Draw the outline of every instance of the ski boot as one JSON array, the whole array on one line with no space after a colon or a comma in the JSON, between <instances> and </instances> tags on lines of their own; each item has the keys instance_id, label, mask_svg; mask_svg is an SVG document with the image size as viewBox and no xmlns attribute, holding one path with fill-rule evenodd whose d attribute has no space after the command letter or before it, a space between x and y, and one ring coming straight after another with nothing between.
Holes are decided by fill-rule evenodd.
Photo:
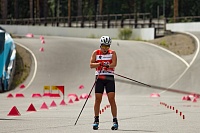
<instances>
[{"instance_id":1,"label":"ski boot","mask_svg":"<svg viewBox=\"0 0 200 133\"><path fill-rule=\"evenodd\" d=\"M118 130L118 122L116 118L114 118L113 121L113 126L110 128L113 130Z\"/></svg>"},{"instance_id":2,"label":"ski boot","mask_svg":"<svg viewBox=\"0 0 200 133\"><path fill-rule=\"evenodd\" d=\"M98 130L99 126L99 117L97 116L93 118L95 118L93 125L93 130Z\"/></svg>"}]
</instances>

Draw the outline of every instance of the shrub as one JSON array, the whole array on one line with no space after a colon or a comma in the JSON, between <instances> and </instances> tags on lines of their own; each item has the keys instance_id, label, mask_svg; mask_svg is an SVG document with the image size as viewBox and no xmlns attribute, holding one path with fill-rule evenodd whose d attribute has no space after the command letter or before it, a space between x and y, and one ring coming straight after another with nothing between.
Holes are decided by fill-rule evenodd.
<instances>
[{"instance_id":1,"label":"shrub","mask_svg":"<svg viewBox=\"0 0 200 133\"><path fill-rule=\"evenodd\" d=\"M94 34L92 34L88 37L91 38L96 38Z\"/></svg>"},{"instance_id":2,"label":"shrub","mask_svg":"<svg viewBox=\"0 0 200 133\"><path fill-rule=\"evenodd\" d=\"M165 47L169 47L165 40L164 40L159 43L160 45Z\"/></svg>"},{"instance_id":3,"label":"shrub","mask_svg":"<svg viewBox=\"0 0 200 133\"><path fill-rule=\"evenodd\" d=\"M119 36L118 34L119 39L125 40L129 40L132 34L132 29L128 28L124 28L119 31Z\"/></svg>"}]
</instances>

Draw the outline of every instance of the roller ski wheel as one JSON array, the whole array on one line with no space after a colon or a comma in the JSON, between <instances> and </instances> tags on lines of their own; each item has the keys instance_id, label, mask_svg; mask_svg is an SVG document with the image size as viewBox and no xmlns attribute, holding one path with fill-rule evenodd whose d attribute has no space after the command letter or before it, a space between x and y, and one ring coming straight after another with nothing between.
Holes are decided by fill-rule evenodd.
<instances>
[{"instance_id":1,"label":"roller ski wheel","mask_svg":"<svg viewBox=\"0 0 200 133\"><path fill-rule=\"evenodd\" d=\"M99 126L99 123L97 122L96 121L93 125L93 130L98 130Z\"/></svg>"},{"instance_id":2,"label":"roller ski wheel","mask_svg":"<svg viewBox=\"0 0 200 133\"><path fill-rule=\"evenodd\" d=\"M110 128L113 130L118 130L118 124L114 123L112 127Z\"/></svg>"}]
</instances>

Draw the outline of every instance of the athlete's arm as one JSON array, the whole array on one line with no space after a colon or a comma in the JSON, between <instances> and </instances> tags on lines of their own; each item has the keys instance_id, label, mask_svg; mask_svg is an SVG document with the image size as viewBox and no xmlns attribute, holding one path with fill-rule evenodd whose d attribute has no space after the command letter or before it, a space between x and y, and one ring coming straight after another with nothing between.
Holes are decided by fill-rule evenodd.
<instances>
[{"instance_id":1,"label":"athlete's arm","mask_svg":"<svg viewBox=\"0 0 200 133\"><path fill-rule=\"evenodd\" d=\"M96 60L96 52L95 50L92 54L90 61L90 68L96 68L100 66L100 63L97 63Z\"/></svg>"},{"instance_id":2,"label":"athlete's arm","mask_svg":"<svg viewBox=\"0 0 200 133\"><path fill-rule=\"evenodd\" d=\"M113 54L112 57L112 62L113 63L109 64L109 68L113 68L116 67L117 63L117 56L115 51L113 51L112 54Z\"/></svg>"}]
</instances>

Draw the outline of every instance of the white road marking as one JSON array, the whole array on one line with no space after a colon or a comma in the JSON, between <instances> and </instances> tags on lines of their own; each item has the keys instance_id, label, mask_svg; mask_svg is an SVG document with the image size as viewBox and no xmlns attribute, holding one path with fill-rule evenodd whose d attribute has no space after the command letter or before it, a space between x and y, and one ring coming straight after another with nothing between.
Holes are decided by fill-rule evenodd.
<instances>
[{"instance_id":1,"label":"white road marking","mask_svg":"<svg viewBox=\"0 0 200 133\"><path fill-rule=\"evenodd\" d=\"M28 48L22 44L17 42L15 42L16 44L22 47L31 53L31 54L33 58L35 63L35 65L34 69L35 67L33 75L31 79L27 85L26 85L24 89L23 89L18 92L21 92L27 89L33 81L36 75L37 69L37 60L33 52Z\"/></svg>"},{"instance_id":2,"label":"white road marking","mask_svg":"<svg viewBox=\"0 0 200 133\"><path fill-rule=\"evenodd\" d=\"M200 51L199 47L200 43L198 38L192 34L187 32L184 32L184 33L189 35L193 37L196 41L197 42L197 46L195 54L191 62L188 64L184 59L168 50L163 48L156 45L150 44L152 43L146 43L151 45L157 47L173 55L185 63L187 67L179 77L167 88L170 88L176 84L184 75L188 70L194 62L196 59L199 53L199 49ZM165 90L159 93L160 94L165 93L167 90Z\"/></svg>"}]
</instances>

